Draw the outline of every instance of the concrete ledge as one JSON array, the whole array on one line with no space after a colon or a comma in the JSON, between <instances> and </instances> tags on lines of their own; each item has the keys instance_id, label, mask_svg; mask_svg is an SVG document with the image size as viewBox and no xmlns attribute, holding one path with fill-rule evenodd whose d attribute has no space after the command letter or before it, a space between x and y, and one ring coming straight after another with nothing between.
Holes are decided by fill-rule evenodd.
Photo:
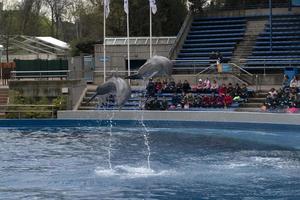
<instances>
[{"instance_id":1,"label":"concrete ledge","mask_svg":"<svg viewBox=\"0 0 300 200\"><path fill-rule=\"evenodd\" d=\"M211 122L226 122L249 123L271 124L300 125L300 114L276 113L243 112L217 111L100 111L97 110L93 111L58 111L58 119L78 119L91 120L89 119L98 120L109 120L113 116L113 120L131 120L135 121L139 120L158 121L172 121Z\"/></svg>"}]
</instances>

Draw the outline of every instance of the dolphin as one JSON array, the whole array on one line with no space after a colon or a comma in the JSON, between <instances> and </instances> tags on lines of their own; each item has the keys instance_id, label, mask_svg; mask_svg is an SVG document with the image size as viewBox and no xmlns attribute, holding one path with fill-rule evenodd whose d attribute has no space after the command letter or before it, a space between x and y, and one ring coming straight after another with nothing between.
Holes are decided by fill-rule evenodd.
<instances>
[{"instance_id":1,"label":"dolphin","mask_svg":"<svg viewBox=\"0 0 300 200\"><path fill-rule=\"evenodd\" d=\"M172 72L173 64L168 58L161 56L153 56L153 57L147 60L145 64L140 67L136 74L130 75L132 76L127 76L126 79L149 79L158 76L171 76Z\"/></svg>"},{"instance_id":2,"label":"dolphin","mask_svg":"<svg viewBox=\"0 0 300 200\"><path fill-rule=\"evenodd\" d=\"M91 102L95 97L99 95L99 96L106 97L110 95L114 95L115 97L115 102L118 107L122 107L127 101L130 97L131 95L131 89L128 83L123 79L119 77L115 77L113 76L104 83L96 88L96 93L89 99L87 103Z\"/></svg>"}]
</instances>

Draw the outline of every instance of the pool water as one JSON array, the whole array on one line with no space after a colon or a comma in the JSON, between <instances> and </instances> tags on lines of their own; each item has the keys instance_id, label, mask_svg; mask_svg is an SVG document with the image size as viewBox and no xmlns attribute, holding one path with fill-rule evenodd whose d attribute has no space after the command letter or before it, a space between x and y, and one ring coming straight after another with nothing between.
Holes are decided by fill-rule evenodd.
<instances>
[{"instance_id":1,"label":"pool water","mask_svg":"<svg viewBox=\"0 0 300 200\"><path fill-rule=\"evenodd\" d=\"M284 139L285 132L229 130L202 128L154 128L139 126L132 128L113 127L108 125L104 127L59 128L0 128L0 178L0 199L123 199L300 199L300 148L295 148L300 144L299 133L286 132L292 144L290 147L259 142L252 140L258 135L264 136L269 135ZM235 134L248 136L243 139L230 136ZM150 168L148 168L148 157L150 161ZM145 138L149 143L149 151ZM110 161L108 156L110 152Z\"/></svg>"}]
</instances>

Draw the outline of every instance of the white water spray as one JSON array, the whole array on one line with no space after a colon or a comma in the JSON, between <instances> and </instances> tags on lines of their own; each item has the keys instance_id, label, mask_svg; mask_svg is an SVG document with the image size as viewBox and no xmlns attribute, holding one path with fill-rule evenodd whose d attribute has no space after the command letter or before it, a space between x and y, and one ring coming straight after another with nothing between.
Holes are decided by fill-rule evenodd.
<instances>
[{"instance_id":1,"label":"white water spray","mask_svg":"<svg viewBox=\"0 0 300 200\"><path fill-rule=\"evenodd\" d=\"M147 165L148 169L151 169L150 160L151 152L149 140L149 134L150 132L146 126L144 122L144 113L145 103L146 103L145 101L143 107L142 105L141 114L141 118L138 119L140 119L139 122L143 129L142 132L143 132L144 142L145 145L147 150ZM147 82L143 81L143 85L146 85L146 83Z\"/></svg>"},{"instance_id":2,"label":"white water spray","mask_svg":"<svg viewBox=\"0 0 300 200\"><path fill-rule=\"evenodd\" d=\"M108 148L108 161L109 169L112 170L111 158L112 142L112 136L113 122L114 114L115 114L113 110L109 119L109 133Z\"/></svg>"}]
</instances>

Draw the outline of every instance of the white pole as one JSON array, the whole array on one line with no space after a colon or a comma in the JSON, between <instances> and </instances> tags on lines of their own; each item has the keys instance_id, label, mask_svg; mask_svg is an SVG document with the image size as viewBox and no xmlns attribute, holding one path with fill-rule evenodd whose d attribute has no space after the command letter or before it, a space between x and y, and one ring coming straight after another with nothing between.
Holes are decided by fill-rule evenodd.
<instances>
[{"instance_id":1,"label":"white pole","mask_svg":"<svg viewBox=\"0 0 300 200\"><path fill-rule=\"evenodd\" d=\"M150 10L149 8L150 14L150 59L152 56L152 9L150 4Z\"/></svg>"},{"instance_id":2,"label":"white pole","mask_svg":"<svg viewBox=\"0 0 300 200\"><path fill-rule=\"evenodd\" d=\"M127 54L128 70L128 75L129 77L131 72L130 63L130 40L129 33L130 35L129 28L130 28L129 23L129 10L128 8L127 19ZM130 82L130 79L129 80Z\"/></svg>"},{"instance_id":3,"label":"white pole","mask_svg":"<svg viewBox=\"0 0 300 200\"><path fill-rule=\"evenodd\" d=\"M104 23L103 34L103 55L104 53L103 58L103 62L104 70L103 68L104 78L104 82L106 82L106 44L105 40L106 36L106 6L105 4L107 3L104 3L104 7L103 5L104 9L103 18ZM103 1L105 2L106 2L107 1Z\"/></svg>"}]
</instances>

